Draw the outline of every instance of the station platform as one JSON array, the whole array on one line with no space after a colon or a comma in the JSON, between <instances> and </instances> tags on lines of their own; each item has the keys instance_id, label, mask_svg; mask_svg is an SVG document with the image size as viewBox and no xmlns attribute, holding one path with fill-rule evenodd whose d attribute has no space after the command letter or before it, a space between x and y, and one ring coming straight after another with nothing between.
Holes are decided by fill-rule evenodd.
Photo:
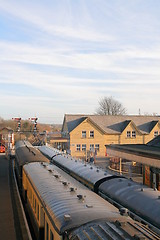
<instances>
[{"instance_id":1,"label":"station platform","mask_svg":"<svg viewBox=\"0 0 160 240\"><path fill-rule=\"evenodd\" d=\"M0 217L0 239L9 239L16 240L16 234L14 224L14 219L12 205L10 189L9 176L9 162L5 157L4 155L0 155Z\"/></svg>"},{"instance_id":2,"label":"station platform","mask_svg":"<svg viewBox=\"0 0 160 240\"><path fill-rule=\"evenodd\" d=\"M0 157L0 239L8 240L12 239L13 240L25 240L29 239L28 236L25 226L22 214L20 210L21 209L17 209L17 204L18 206L20 205L17 199L15 188L13 180L12 171L12 167L11 160L9 160L4 156L6 155L1 154Z\"/></svg>"}]
</instances>

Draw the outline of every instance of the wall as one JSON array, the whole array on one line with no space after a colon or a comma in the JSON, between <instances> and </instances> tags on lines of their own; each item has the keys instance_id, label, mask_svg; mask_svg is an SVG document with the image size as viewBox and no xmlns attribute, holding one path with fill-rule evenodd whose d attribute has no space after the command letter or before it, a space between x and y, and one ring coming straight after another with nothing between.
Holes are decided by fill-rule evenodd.
<instances>
[{"instance_id":1,"label":"wall","mask_svg":"<svg viewBox=\"0 0 160 240\"><path fill-rule=\"evenodd\" d=\"M105 156L105 150L104 135L99 129L88 120L86 118L86 120L76 127L70 134L70 145L71 155L77 157L81 157L85 158L86 154L86 152L84 151L82 151L82 144L86 144L86 150L89 151L90 149L90 144L94 144L95 147L95 144L99 144L100 148L99 147L99 151L97 151L97 156ZM76 149L76 145L79 144L81 145L81 151L77 151ZM82 138L82 131L86 131L86 138ZM90 131L94 131L94 138L90 138Z\"/></svg>"}]
</instances>

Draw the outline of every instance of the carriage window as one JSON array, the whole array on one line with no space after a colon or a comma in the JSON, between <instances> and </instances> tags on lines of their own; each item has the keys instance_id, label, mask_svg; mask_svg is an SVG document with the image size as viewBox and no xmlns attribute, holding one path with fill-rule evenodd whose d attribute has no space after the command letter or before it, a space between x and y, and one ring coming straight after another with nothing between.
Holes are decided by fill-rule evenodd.
<instances>
[{"instance_id":1,"label":"carriage window","mask_svg":"<svg viewBox=\"0 0 160 240\"><path fill-rule=\"evenodd\" d=\"M54 240L54 236L51 230L50 231L50 240Z\"/></svg>"},{"instance_id":2,"label":"carriage window","mask_svg":"<svg viewBox=\"0 0 160 240\"><path fill-rule=\"evenodd\" d=\"M49 226L47 222L46 223L46 240L49 240L48 235L49 237Z\"/></svg>"},{"instance_id":3,"label":"carriage window","mask_svg":"<svg viewBox=\"0 0 160 240\"><path fill-rule=\"evenodd\" d=\"M37 204L37 218L39 221L39 204Z\"/></svg>"}]
</instances>

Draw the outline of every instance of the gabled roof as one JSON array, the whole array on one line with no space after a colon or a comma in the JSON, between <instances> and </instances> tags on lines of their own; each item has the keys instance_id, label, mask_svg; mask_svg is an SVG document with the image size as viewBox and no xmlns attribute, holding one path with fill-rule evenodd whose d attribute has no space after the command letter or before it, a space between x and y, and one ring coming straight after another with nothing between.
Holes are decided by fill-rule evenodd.
<instances>
[{"instance_id":1,"label":"gabled roof","mask_svg":"<svg viewBox=\"0 0 160 240\"><path fill-rule=\"evenodd\" d=\"M158 147L160 148L160 135L159 135L147 143L147 146Z\"/></svg>"},{"instance_id":2,"label":"gabled roof","mask_svg":"<svg viewBox=\"0 0 160 240\"><path fill-rule=\"evenodd\" d=\"M87 118L88 118L107 134L121 134L128 125L132 122L138 131L139 131L144 134L148 134L155 126L160 120L160 116L144 116L122 115L123 116L117 115L116 116L110 115L81 115L77 114L77 115L66 114L65 117L68 129L68 132L70 132L75 128Z\"/></svg>"},{"instance_id":3,"label":"gabled roof","mask_svg":"<svg viewBox=\"0 0 160 240\"><path fill-rule=\"evenodd\" d=\"M68 132L70 132L77 127L80 123L84 121L87 117L83 115L82 116L80 115L70 115L66 114L65 116L65 120L67 124Z\"/></svg>"}]
</instances>

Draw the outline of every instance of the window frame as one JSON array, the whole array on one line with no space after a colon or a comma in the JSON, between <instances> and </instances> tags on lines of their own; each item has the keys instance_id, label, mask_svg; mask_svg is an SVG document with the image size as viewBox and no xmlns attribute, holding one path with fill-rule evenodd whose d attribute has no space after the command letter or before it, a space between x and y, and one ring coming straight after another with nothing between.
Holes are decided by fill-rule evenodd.
<instances>
[{"instance_id":1,"label":"window frame","mask_svg":"<svg viewBox=\"0 0 160 240\"><path fill-rule=\"evenodd\" d=\"M131 131L127 131L127 138L131 138Z\"/></svg>"},{"instance_id":2,"label":"window frame","mask_svg":"<svg viewBox=\"0 0 160 240\"><path fill-rule=\"evenodd\" d=\"M86 153L86 144L82 144L82 151L85 151ZM85 147L84 148L84 146L85 146Z\"/></svg>"},{"instance_id":3,"label":"window frame","mask_svg":"<svg viewBox=\"0 0 160 240\"><path fill-rule=\"evenodd\" d=\"M94 144L90 144L90 150L91 152L93 148L94 150Z\"/></svg>"},{"instance_id":4,"label":"window frame","mask_svg":"<svg viewBox=\"0 0 160 240\"><path fill-rule=\"evenodd\" d=\"M94 130L91 130L89 136L91 137L89 138L94 138L94 134ZM93 134L91 134L92 132Z\"/></svg>"},{"instance_id":5,"label":"window frame","mask_svg":"<svg viewBox=\"0 0 160 240\"><path fill-rule=\"evenodd\" d=\"M85 130L83 130L82 133L82 138L86 138L86 134L87 135Z\"/></svg>"},{"instance_id":6,"label":"window frame","mask_svg":"<svg viewBox=\"0 0 160 240\"><path fill-rule=\"evenodd\" d=\"M81 151L81 144L76 144L76 151L79 152Z\"/></svg>"},{"instance_id":7,"label":"window frame","mask_svg":"<svg viewBox=\"0 0 160 240\"><path fill-rule=\"evenodd\" d=\"M132 131L132 138L136 138L136 132L137 131ZM133 134L134 132L135 134Z\"/></svg>"},{"instance_id":8,"label":"window frame","mask_svg":"<svg viewBox=\"0 0 160 240\"><path fill-rule=\"evenodd\" d=\"M100 150L100 144L95 144L95 147L94 147L97 152L101 151ZM97 146L98 146L98 147L97 148Z\"/></svg>"},{"instance_id":9,"label":"window frame","mask_svg":"<svg viewBox=\"0 0 160 240\"><path fill-rule=\"evenodd\" d=\"M157 137L158 135L158 131L154 131L154 137Z\"/></svg>"}]
</instances>

